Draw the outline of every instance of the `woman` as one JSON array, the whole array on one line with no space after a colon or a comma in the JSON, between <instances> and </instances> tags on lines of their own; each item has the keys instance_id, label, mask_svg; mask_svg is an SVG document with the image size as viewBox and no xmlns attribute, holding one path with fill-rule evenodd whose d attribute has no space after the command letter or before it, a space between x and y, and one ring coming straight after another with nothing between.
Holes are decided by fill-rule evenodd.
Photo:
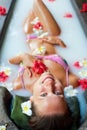
<instances>
[{"instance_id":1,"label":"woman","mask_svg":"<svg viewBox=\"0 0 87 130\"><path fill-rule=\"evenodd\" d=\"M33 56L27 53L23 54L17 56L10 59L9 62L12 64L17 64L15 65L19 64L19 66L22 62L22 67L20 67L18 77L14 83L14 89L16 89L24 87L30 91L31 91L33 87L31 87L34 82L38 80L42 73L43 74L45 72L50 72L54 77L54 79L56 79L60 81L62 83L63 87L65 87L69 85L73 85L71 86L76 87L78 86L78 78L79 80L78 76L77 76L69 71L69 67L66 61L60 56L55 54L53 55L42 56L36 55L38 56Z\"/></svg>"},{"instance_id":2,"label":"woman","mask_svg":"<svg viewBox=\"0 0 87 130\"><path fill-rule=\"evenodd\" d=\"M33 56L28 54L23 54L8 60L13 64L18 64L22 63L22 67L19 72L18 77L14 82L13 85L14 85L14 89L18 89L23 88L27 89L28 91L32 93L32 95L30 98L31 104L32 102L32 107L33 113L30 119L29 123L32 127L35 130L46 130L47 127L47 130L59 129L61 130L65 129L68 130L71 128L73 120L74 117L70 116L72 115L67 104L64 94L64 88L67 86L72 85L73 87L77 87L78 85L78 77L70 72L69 71L69 67L65 60L61 57L58 55L37 56ZM76 115L78 120L74 120L77 122L79 122L79 110L78 110ZM18 121L15 120L13 116L11 116L14 120L15 122L19 124ZM77 109L78 107L78 100L77 102ZM16 107L15 106L14 112L15 114L15 111ZM40 125L39 123L40 121Z\"/></svg>"},{"instance_id":3,"label":"woman","mask_svg":"<svg viewBox=\"0 0 87 130\"><path fill-rule=\"evenodd\" d=\"M32 112L30 110L30 116L26 117L27 119L27 125L25 125L24 115L20 114L21 116L18 115L19 111L20 110L22 114L22 110L21 105L22 101L23 100L18 97L15 98L13 102L11 116L12 118L15 122L19 126L23 128L30 129L29 125L30 126L35 130L67 130L71 129L74 119L78 127L79 117L79 107L75 116L74 115L72 116L72 109L70 110L67 104L64 94L64 88L67 86L72 85L73 87L77 87L78 85L78 77L69 71L69 67L67 63L63 58L58 55L56 55L56 50L54 45L59 45L63 47L67 47L66 46L62 41L63 40L58 39L58 35L60 34L60 29L58 25L49 11L45 5L42 0L34 0L33 8L32 9L24 24L24 31L27 35L27 41L29 45L31 53L31 55L29 54L23 54L13 58L8 61L13 64L22 64L22 68L21 66L18 73L18 76L13 83L13 87L17 90L23 88L27 89L28 91L32 93L32 95L30 98ZM77 99L73 101L74 108L79 105ZM74 102L76 102L77 104L76 106L75 104ZM75 109L73 109L74 112L76 110ZM76 115L77 119L75 119ZM19 110L18 108L19 105Z\"/></svg>"},{"instance_id":4,"label":"woman","mask_svg":"<svg viewBox=\"0 0 87 130\"><path fill-rule=\"evenodd\" d=\"M26 40L28 44L32 55L37 55L35 54L44 55L53 54L57 52L55 46L53 45L59 45L63 47L67 47L66 46L61 39L58 38L58 37L61 32L60 28L58 24L52 14L46 6L44 2L41 0L34 0L33 6L26 19L24 23L23 29L25 34L26 34Z\"/></svg>"}]
</instances>

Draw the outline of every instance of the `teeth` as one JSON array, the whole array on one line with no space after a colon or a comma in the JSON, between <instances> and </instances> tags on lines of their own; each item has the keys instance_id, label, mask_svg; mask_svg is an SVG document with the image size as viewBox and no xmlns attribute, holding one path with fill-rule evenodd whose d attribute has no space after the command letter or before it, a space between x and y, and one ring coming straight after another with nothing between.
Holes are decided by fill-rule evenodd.
<instances>
[{"instance_id":1,"label":"teeth","mask_svg":"<svg viewBox=\"0 0 87 130\"><path fill-rule=\"evenodd\" d=\"M47 77L41 82L44 83L46 81L53 81L55 80L51 77Z\"/></svg>"},{"instance_id":2,"label":"teeth","mask_svg":"<svg viewBox=\"0 0 87 130\"><path fill-rule=\"evenodd\" d=\"M52 81L52 78L46 78L44 82L47 81Z\"/></svg>"}]
</instances>

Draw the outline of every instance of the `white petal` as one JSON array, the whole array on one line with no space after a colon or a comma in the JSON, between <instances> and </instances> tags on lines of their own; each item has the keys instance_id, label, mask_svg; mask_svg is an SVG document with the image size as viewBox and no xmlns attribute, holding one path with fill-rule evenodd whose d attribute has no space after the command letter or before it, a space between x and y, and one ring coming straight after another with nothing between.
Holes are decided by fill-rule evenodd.
<instances>
[{"instance_id":1,"label":"white petal","mask_svg":"<svg viewBox=\"0 0 87 130\"><path fill-rule=\"evenodd\" d=\"M0 125L0 130L6 130L6 126L2 125L1 127Z\"/></svg>"},{"instance_id":2,"label":"white petal","mask_svg":"<svg viewBox=\"0 0 87 130\"><path fill-rule=\"evenodd\" d=\"M31 101L29 99L28 101L21 103L21 105L23 111L25 106L28 107L29 110L31 107Z\"/></svg>"},{"instance_id":3,"label":"white petal","mask_svg":"<svg viewBox=\"0 0 87 130\"><path fill-rule=\"evenodd\" d=\"M29 116L33 115L32 114L32 110L30 109L27 111L23 111L23 113Z\"/></svg>"}]
</instances>

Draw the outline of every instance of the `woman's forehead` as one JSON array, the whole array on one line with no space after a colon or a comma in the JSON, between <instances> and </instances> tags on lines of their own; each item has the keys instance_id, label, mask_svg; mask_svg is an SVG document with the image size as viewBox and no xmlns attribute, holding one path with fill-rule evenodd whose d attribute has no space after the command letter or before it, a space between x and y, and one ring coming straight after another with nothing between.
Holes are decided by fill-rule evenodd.
<instances>
[{"instance_id":1,"label":"woman's forehead","mask_svg":"<svg viewBox=\"0 0 87 130\"><path fill-rule=\"evenodd\" d=\"M58 97L60 98L56 98L56 96L52 97L48 97L39 99L38 97L38 99L35 103L37 107L38 108L42 110L47 111L51 110L56 112L60 109L61 110L65 109L66 105L67 107L66 101L62 98Z\"/></svg>"},{"instance_id":2,"label":"woman's forehead","mask_svg":"<svg viewBox=\"0 0 87 130\"><path fill-rule=\"evenodd\" d=\"M66 111L67 106L65 102L61 102L61 99L60 102L58 102L54 100L49 100L51 101L47 100L43 100L40 102L39 103L37 106L38 111L43 115L47 114L45 115L49 114L47 115L54 114L64 114Z\"/></svg>"}]
</instances>

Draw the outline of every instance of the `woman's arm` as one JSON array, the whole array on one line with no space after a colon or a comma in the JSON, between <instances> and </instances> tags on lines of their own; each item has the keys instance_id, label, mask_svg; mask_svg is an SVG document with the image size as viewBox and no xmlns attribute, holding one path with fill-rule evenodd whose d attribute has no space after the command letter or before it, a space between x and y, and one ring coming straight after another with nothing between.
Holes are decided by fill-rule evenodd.
<instances>
[{"instance_id":1,"label":"woman's arm","mask_svg":"<svg viewBox=\"0 0 87 130\"><path fill-rule=\"evenodd\" d=\"M23 53L25 54L21 54L9 59L9 62L12 64L20 65L18 64L22 63L24 67L28 66L32 66L33 60L34 62L34 57L33 56L28 54L29 53Z\"/></svg>"}]
</instances>

